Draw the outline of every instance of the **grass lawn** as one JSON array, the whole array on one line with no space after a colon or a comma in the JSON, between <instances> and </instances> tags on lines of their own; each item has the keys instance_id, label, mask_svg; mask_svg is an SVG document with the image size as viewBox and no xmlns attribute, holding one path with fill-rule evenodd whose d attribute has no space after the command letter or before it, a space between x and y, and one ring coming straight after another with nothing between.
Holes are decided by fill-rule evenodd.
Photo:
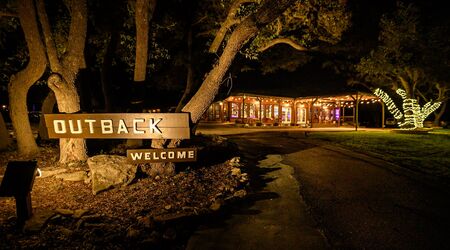
<instances>
[{"instance_id":1,"label":"grass lawn","mask_svg":"<svg viewBox=\"0 0 450 250\"><path fill-rule=\"evenodd\" d=\"M404 134L389 132L367 132L363 131L353 132L318 132L310 133L310 138L324 140L344 147L352 150L365 153L397 164L415 171L419 171L443 178L447 181L450 180L450 130L441 129L428 134Z\"/></svg>"}]
</instances>

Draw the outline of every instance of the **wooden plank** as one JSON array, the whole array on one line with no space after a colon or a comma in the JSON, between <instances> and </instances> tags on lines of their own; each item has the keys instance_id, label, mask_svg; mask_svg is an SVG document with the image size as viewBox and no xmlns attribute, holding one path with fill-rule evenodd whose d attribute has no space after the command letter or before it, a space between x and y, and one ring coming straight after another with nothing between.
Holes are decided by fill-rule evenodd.
<instances>
[{"instance_id":1,"label":"wooden plank","mask_svg":"<svg viewBox=\"0 0 450 250\"><path fill-rule=\"evenodd\" d=\"M49 138L98 138L123 139L127 138L136 139L190 139L189 118L189 113L104 113L102 114L44 114L45 122L48 130Z\"/></svg>"},{"instance_id":2,"label":"wooden plank","mask_svg":"<svg viewBox=\"0 0 450 250\"><path fill-rule=\"evenodd\" d=\"M166 162L193 162L197 160L197 148L169 148L167 149L145 149L131 150L127 150L127 156L129 160L133 163L143 163Z\"/></svg>"}]
</instances>

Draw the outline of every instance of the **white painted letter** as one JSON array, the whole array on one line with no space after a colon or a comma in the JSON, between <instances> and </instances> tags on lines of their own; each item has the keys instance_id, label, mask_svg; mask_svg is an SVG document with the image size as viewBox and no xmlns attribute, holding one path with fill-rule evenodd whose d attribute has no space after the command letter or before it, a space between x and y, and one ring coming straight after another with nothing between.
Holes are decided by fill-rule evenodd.
<instances>
[{"instance_id":1,"label":"white painted letter","mask_svg":"<svg viewBox=\"0 0 450 250\"><path fill-rule=\"evenodd\" d=\"M112 120L101 120L101 124L102 134L111 134L113 133Z\"/></svg>"},{"instance_id":2,"label":"white painted letter","mask_svg":"<svg viewBox=\"0 0 450 250\"><path fill-rule=\"evenodd\" d=\"M177 153L177 157L178 159L182 159L186 158L186 152L184 151L178 151Z\"/></svg>"},{"instance_id":3,"label":"white painted letter","mask_svg":"<svg viewBox=\"0 0 450 250\"><path fill-rule=\"evenodd\" d=\"M94 128L93 123L97 120L87 119L84 121L89 124L89 133L92 134L94 133Z\"/></svg>"},{"instance_id":4,"label":"white painted letter","mask_svg":"<svg viewBox=\"0 0 450 250\"><path fill-rule=\"evenodd\" d=\"M54 130L56 134L65 134L67 132L66 127L65 121L63 120L54 120L53 122Z\"/></svg>"},{"instance_id":5,"label":"white painted letter","mask_svg":"<svg viewBox=\"0 0 450 250\"><path fill-rule=\"evenodd\" d=\"M155 133L162 134L161 130L157 127L158 123L163 120L160 118L159 118L155 121L154 117L153 119L152 117L149 121L150 134L151 133Z\"/></svg>"},{"instance_id":6,"label":"white painted letter","mask_svg":"<svg viewBox=\"0 0 450 250\"><path fill-rule=\"evenodd\" d=\"M193 159L194 157L194 152L195 151L191 150L189 151L188 152L188 158Z\"/></svg>"},{"instance_id":7,"label":"white painted letter","mask_svg":"<svg viewBox=\"0 0 450 250\"><path fill-rule=\"evenodd\" d=\"M120 134L122 132L127 134L129 133L125 123L123 119L121 119L120 118L118 127L117 131L117 134Z\"/></svg>"},{"instance_id":8,"label":"white painted letter","mask_svg":"<svg viewBox=\"0 0 450 250\"><path fill-rule=\"evenodd\" d=\"M69 120L69 129L72 134L80 134L82 133L81 120L76 120L78 129L76 131L74 128L73 120Z\"/></svg>"},{"instance_id":9,"label":"white painted letter","mask_svg":"<svg viewBox=\"0 0 450 250\"><path fill-rule=\"evenodd\" d=\"M141 123L145 121L145 120L141 118L136 118L138 119L133 119L133 132L136 134L142 134L146 133L142 130L138 130L137 127L137 123Z\"/></svg>"},{"instance_id":10,"label":"white painted letter","mask_svg":"<svg viewBox=\"0 0 450 250\"><path fill-rule=\"evenodd\" d=\"M130 154L132 159L133 160L140 160L142 157L142 153L132 153Z\"/></svg>"}]
</instances>

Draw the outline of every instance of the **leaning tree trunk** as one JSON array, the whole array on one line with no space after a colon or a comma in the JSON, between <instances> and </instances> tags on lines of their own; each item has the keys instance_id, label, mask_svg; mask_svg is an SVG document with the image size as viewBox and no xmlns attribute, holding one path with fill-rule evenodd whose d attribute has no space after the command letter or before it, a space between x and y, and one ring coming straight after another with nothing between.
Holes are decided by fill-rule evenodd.
<instances>
[{"instance_id":1,"label":"leaning tree trunk","mask_svg":"<svg viewBox=\"0 0 450 250\"><path fill-rule=\"evenodd\" d=\"M49 92L44 100L42 104L41 111L41 115L39 123L39 136L40 140L47 140L49 139L46 124L45 126L44 114L49 114L53 113L53 109L56 103L56 100L55 95L53 91L49 91Z\"/></svg>"},{"instance_id":2,"label":"leaning tree trunk","mask_svg":"<svg viewBox=\"0 0 450 250\"><path fill-rule=\"evenodd\" d=\"M0 112L0 151L6 150L10 144L11 142L7 128L2 114Z\"/></svg>"},{"instance_id":3,"label":"leaning tree trunk","mask_svg":"<svg viewBox=\"0 0 450 250\"><path fill-rule=\"evenodd\" d=\"M249 3L255 3L258 1L254 0L235 0L231 5L226 18L221 24L221 26L217 31L213 40L210 46L209 51L211 53L217 53L228 31L234 25L238 24L240 21L239 17L237 17L237 15L239 11L242 4Z\"/></svg>"},{"instance_id":4,"label":"leaning tree trunk","mask_svg":"<svg viewBox=\"0 0 450 250\"><path fill-rule=\"evenodd\" d=\"M23 155L33 155L37 154L39 150L33 135L29 120L27 106L27 94L29 89L44 73L46 66L46 60L44 47L40 38L38 26L36 20L36 15L34 5L32 0L21 0L18 4L18 12L19 18L25 37L29 53L29 61L25 69L12 76L8 86L8 91L10 103L10 113L13 126L15 131L19 153Z\"/></svg>"},{"instance_id":5,"label":"leaning tree trunk","mask_svg":"<svg viewBox=\"0 0 450 250\"><path fill-rule=\"evenodd\" d=\"M197 123L214 99L219 89L223 77L229 68L236 55L245 43L250 39L256 35L258 30L274 20L286 10L290 6L296 1L294 0L280 0L278 1L272 0L270 1L264 1L262 6L253 14L248 17L238 25L231 35L222 54L219 59L218 62L208 74L200 88L182 110L185 112L190 112L192 122Z\"/></svg>"}]
</instances>

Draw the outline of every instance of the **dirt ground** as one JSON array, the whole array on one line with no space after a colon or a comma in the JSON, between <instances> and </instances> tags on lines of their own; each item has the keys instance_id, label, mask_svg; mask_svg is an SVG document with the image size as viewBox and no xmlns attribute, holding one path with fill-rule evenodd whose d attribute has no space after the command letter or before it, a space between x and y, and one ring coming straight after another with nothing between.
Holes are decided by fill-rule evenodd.
<instances>
[{"instance_id":1,"label":"dirt ground","mask_svg":"<svg viewBox=\"0 0 450 250\"><path fill-rule=\"evenodd\" d=\"M175 176L150 178L139 174L131 185L106 191L93 195L90 185L81 181L75 182L61 180L54 177L36 178L32 193L32 201L34 213L33 219L28 222L23 230L17 229L14 197L0 197L0 249L34 249L38 248L65 249L91 249L95 248L114 249L122 249L126 248L141 249L153 248L158 249L183 249L191 231L201 220L218 210L222 205L245 196L245 176L239 171L235 163L225 162L220 159L232 155L234 151L221 142L206 142L203 137L199 153L213 156L222 150L228 149L228 153L212 161L202 156L203 160L192 166L182 165ZM53 145L47 145L41 148L41 152L36 159L41 170L53 170L63 167L58 165L58 149ZM8 160L24 160L13 151L0 153L0 177L4 173ZM86 165L76 165L68 166L69 171L88 170Z\"/></svg>"}]
</instances>

